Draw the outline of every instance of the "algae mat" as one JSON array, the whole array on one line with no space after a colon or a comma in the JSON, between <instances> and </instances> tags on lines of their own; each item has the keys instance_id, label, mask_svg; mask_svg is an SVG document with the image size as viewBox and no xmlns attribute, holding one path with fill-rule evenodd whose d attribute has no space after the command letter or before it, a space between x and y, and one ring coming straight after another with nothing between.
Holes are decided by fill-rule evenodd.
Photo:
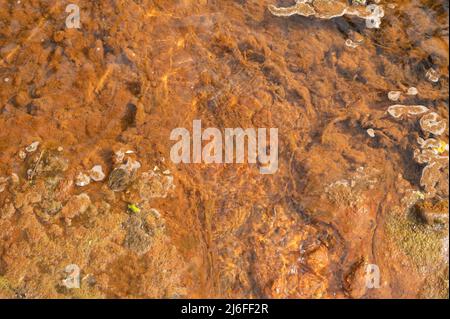
<instances>
[{"instance_id":1,"label":"algae mat","mask_svg":"<svg viewBox=\"0 0 450 319\"><path fill-rule=\"evenodd\" d=\"M448 297L448 45L448 1L412 0L408 1L284 0L239 1L143 0L67 1L45 0L22 1L0 0L0 298L439 298ZM242 157L221 151L226 144L227 128L243 130L250 151L251 134L268 133L256 147L258 155L245 151ZM173 133L189 133L185 156L175 160ZM195 144L198 134L217 138L217 144L207 144L208 137ZM276 163L275 169L264 174L267 162ZM207 153L218 148L221 156ZM201 120L201 131L194 132Z\"/></svg>"}]
</instances>

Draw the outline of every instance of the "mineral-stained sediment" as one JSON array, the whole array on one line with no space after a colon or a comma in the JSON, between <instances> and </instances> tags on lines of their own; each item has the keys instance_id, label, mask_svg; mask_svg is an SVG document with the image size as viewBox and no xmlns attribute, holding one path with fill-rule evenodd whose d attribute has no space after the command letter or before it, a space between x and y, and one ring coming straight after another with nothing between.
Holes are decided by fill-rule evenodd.
<instances>
[{"instance_id":1,"label":"mineral-stained sediment","mask_svg":"<svg viewBox=\"0 0 450 319\"><path fill-rule=\"evenodd\" d=\"M359 1L295 1L283 0L243 1L177 1L155 0L125 1L77 1L81 10L81 29L66 29L66 2L53 0L0 1L0 297L11 298L440 298L448 297L448 221L444 206L448 190L448 127L441 134L442 122L448 123L448 12L445 1L379 2L385 13L378 30L365 28L368 6ZM275 175L260 175L258 164L174 164L170 159L172 129L190 127L193 120L201 120L205 128L279 128L279 169ZM80 269L79 288L69 287L70 269ZM309 17L279 18L272 13L300 13ZM381 280L367 285L367 272L373 275L378 268ZM390 91L402 92L394 104L388 97ZM417 95L406 94L409 87L417 87ZM343 14L349 10L356 10L362 17Z\"/></svg>"}]
</instances>

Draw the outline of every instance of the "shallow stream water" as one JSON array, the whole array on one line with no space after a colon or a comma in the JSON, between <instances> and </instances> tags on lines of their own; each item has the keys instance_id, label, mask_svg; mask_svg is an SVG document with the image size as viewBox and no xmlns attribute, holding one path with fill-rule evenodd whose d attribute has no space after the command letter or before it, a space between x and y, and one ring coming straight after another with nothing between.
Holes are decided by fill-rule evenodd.
<instances>
[{"instance_id":1,"label":"shallow stream water","mask_svg":"<svg viewBox=\"0 0 450 319\"><path fill-rule=\"evenodd\" d=\"M442 245L448 234L448 214L446 225L426 225L415 218L411 208L419 199L448 204L448 183L440 182L435 193L429 194L421 182L424 166L413 159L418 137L426 138L434 136L421 130L419 116L391 117L386 109L393 104L424 105L448 123L448 47L449 9L447 0L378 1L385 11L379 28L368 28L364 20L354 16L337 17L329 20L303 16L275 17L268 9L269 5L292 6L295 0L163 0L106 0L102 1L0 0L0 188L0 261L0 298L108 298L162 298L195 297L263 298L448 298L448 253ZM193 120L201 120L203 128L278 128L278 172L268 175L260 174L259 164L174 164L170 158L172 130L179 127L192 131ZM130 150L141 166L122 191L113 191L110 183L117 153ZM101 165L107 178L82 187L75 185L79 173L88 171L95 165ZM80 275L80 288L73 289L63 284L67 265L77 265ZM76 4L80 9L80 28L67 28L67 5ZM375 287L367 283L367 269L378 269L380 277ZM448 180L448 164L439 171L439 178ZM398 102L388 98L389 91L401 91ZM443 134L434 137L448 144L448 127ZM29 153L24 149L37 140L40 145ZM409 87L417 88L417 95L407 95ZM135 213L127 207L132 204L139 208Z\"/></svg>"}]
</instances>

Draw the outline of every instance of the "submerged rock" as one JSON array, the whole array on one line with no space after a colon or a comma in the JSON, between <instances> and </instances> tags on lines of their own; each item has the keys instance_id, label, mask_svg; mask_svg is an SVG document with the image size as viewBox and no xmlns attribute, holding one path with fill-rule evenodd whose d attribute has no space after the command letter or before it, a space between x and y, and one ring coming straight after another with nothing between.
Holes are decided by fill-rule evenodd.
<instances>
[{"instance_id":1,"label":"submerged rock","mask_svg":"<svg viewBox=\"0 0 450 319\"><path fill-rule=\"evenodd\" d=\"M416 149L414 152L414 158L418 164L426 164L432 161L432 160L436 155L435 151L432 149L421 149L423 150Z\"/></svg>"},{"instance_id":2,"label":"submerged rock","mask_svg":"<svg viewBox=\"0 0 450 319\"><path fill-rule=\"evenodd\" d=\"M114 164L121 164L123 161L125 156L125 152L121 151L123 150L119 150L114 153L114 157L113 158Z\"/></svg>"},{"instance_id":3,"label":"submerged rock","mask_svg":"<svg viewBox=\"0 0 450 319\"><path fill-rule=\"evenodd\" d=\"M441 155L449 151L449 145L445 142L441 140L438 140L434 138L429 138L425 140L419 136L418 141L420 148L414 151L414 157L418 163L429 163L432 159L438 155Z\"/></svg>"},{"instance_id":4,"label":"submerged rock","mask_svg":"<svg viewBox=\"0 0 450 319\"><path fill-rule=\"evenodd\" d=\"M38 175L53 176L58 175L64 172L68 169L69 165L68 160L64 158L59 154L52 150L48 150L43 154L41 159L36 168L36 174Z\"/></svg>"},{"instance_id":5,"label":"submerged rock","mask_svg":"<svg viewBox=\"0 0 450 319\"><path fill-rule=\"evenodd\" d=\"M395 102L398 101L401 96L401 92L399 91L390 91L388 94L388 99Z\"/></svg>"},{"instance_id":6,"label":"submerged rock","mask_svg":"<svg viewBox=\"0 0 450 319\"><path fill-rule=\"evenodd\" d=\"M343 285L344 291L345 289L346 294L353 298L361 298L365 294L367 289L366 280L366 268L367 264L364 258L361 258L355 262L351 265L349 269L344 276Z\"/></svg>"},{"instance_id":7,"label":"submerged rock","mask_svg":"<svg viewBox=\"0 0 450 319\"><path fill-rule=\"evenodd\" d=\"M426 73L425 75L428 80L432 82L439 82L439 79L440 77L438 72L432 68L430 68Z\"/></svg>"},{"instance_id":8,"label":"submerged rock","mask_svg":"<svg viewBox=\"0 0 450 319\"><path fill-rule=\"evenodd\" d=\"M89 176L81 172L76 176L75 180L75 184L80 187L82 187L86 186L90 184L91 180Z\"/></svg>"},{"instance_id":9,"label":"submerged rock","mask_svg":"<svg viewBox=\"0 0 450 319\"><path fill-rule=\"evenodd\" d=\"M432 138L425 140L419 137L418 142L421 148L414 151L414 158L418 163L423 164L430 163L437 155L441 154L446 150L445 146L442 150L442 144L445 143L439 140Z\"/></svg>"},{"instance_id":10,"label":"submerged rock","mask_svg":"<svg viewBox=\"0 0 450 319\"><path fill-rule=\"evenodd\" d=\"M408 88L408 89L406 93L407 95L411 95L413 96L418 94L418 91L416 87L412 87Z\"/></svg>"},{"instance_id":11,"label":"submerged rock","mask_svg":"<svg viewBox=\"0 0 450 319\"><path fill-rule=\"evenodd\" d=\"M151 230L147 226L144 220L139 216L131 215L128 219L124 226L126 230L126 235L124 243L124 246L129 249L140 255L144 254L150 250L153 239L153 234Z\"/></svg>"},{"instance_id":12,"label":"submerged rock","mask_svg":"<svg viewBox=\"0 0 450 319\"><path fill-rule=\"evenodd\" d=\"M131 177L127 169L120 167L113 170L110 175L108 185L110 189L116 192L124 191L127 188L131 181Z\"/></svg>"},{"instance_id":13,"label":"submerged rock","mask_svg":"<svg viewBox=\"0 0 450 319\"><path fill-rule=\"evenodd\" d=\"M97 182L102 181L105 179L105 175L104 173L101 165L95 165L91 170L89 175L91 179Z\"/></svg>"},{"instance_id":14,"label":"submerged rock","mask_svg":"<svg viewBox=\"0 0 450 319\"><path fill-rule=\"evenodd\" d=\"M353 48L357 48L360 44L353 41L354 40L348 39L345 41L345 45L348 47Z\"/></svg>"},{"instance_id":15,"label":"submerged rock","mask_svg":"<svg viewBox=\"0 0 450 319\"><path fill-rule=\"evenodd\" d=\"M432 158L428 165L423 169L421 178L420 183L425 190L429 198L435 197L434 196L439 193L443 196L448 196L449 189L448 174L448 156L437 156Z\"/></svg>"},{"instance_id":16,"label":"submerged rock","mask_svg":"<svg viewBox=\"0 0 450 319\"><path fill-rule=\"evenodd\" d=\"M441 135L445 132L446 128L446 121L440 117L437 113L433 112L423 116L420 120L420 125L423 131L431 133L437 136Z\"/></svg>"},{"instance_id":17,"label":"submerged rock","mask_svg":"<svg viewBox=\"0 0 450 319\"><path fill-rule=\"evenodd\" d=\"M368 131L366 131L369 136L373 138L375 137L375 133L374 129L370 128L368 129L366 130Z\"/></svg>"},{"instance_id":18,"label":"submerged rock","mask_svg":"<svg viewBox=\"0 0 450 319\"><path fill-rule=\"evenodd\" d=\"M38 155L30 157L27 161L28 168L27 171L28 179L32 180L36 178L44 178L47 180L58 178L68 169L69 165L69 161L61 156L59 153L53 150L43 149Z\"/></svg>"},{"instance_id":19,"label":"submerged rock","mask_svg":"<svg viewBox=\"0 0 450 319\"><path fill-rule=\"evenodd\" d=\"M38 141L36 141L34 142L25 148L26 152L30 153L35 152L38 148L38 147L40 144L40 142Z\"/></svg>"},{"instance_id":20,"label":"submerged rock","mask_svg":"<svg viewBox=\"0 0 450 319\"><path fill-rule=\"evenodd\" d=\"M62 208L62 203L53 199L47 199L43 201L40 206L47 216L48 215L53 216L57 214Z\"/></svg>"},{"instance_id":21,"label":"submerged rock","mask_svg":"<svg viewBox=\"0 0 450 319\"><path fill-rule=\"evenodd\" d=\"M142 174L142 177L139 183L139 191L141 198L147 199L154 198L163 198L167 197L169 191L174 188L173 180L173 176L163 173L158 170L154 171L150 171Z\"/></svg>"},{"instance_id":22,"label":"submerged rock","mask_svg":"<svg viewBox=\"0 0 450 319\"><path fill-rule=\"evenodd\" d=\"M25 153L23 150L20 150L18 154L19 158L23 160L27 157L26 151Z\"/></svg>"},{"instance_id":23,"label":"submerged rock","mask_svg":"<svg viewBox=\"0 0 450 319\"><path fill-rule=\"evenodd\" d=\"M365 39L360 33L353 31L349 31L348 34L348 38L345 42L346 47L355 48L361 45L365 40Z\"/></svg>"},{"instance_id":24,"label":"submerged rock","mask_svg":"<svg viewBox=\"0 0 450 319\"><path fill-rule=\"evenodd\" d=\"M366 22L366 27L369 28L379 28L381 24L381 18L384 17L384 10L382 7L375 4L371 4L366 7L366 11L370 12L372 14L368 17L365 17L358 15L359 17L364 18L365 18Z\"/></svg>"},{"instance_id":25,"label":"submerged rock","mask_svg":"<svg viewBox=\"0 0 450 319\"><path fill-rule=\"evenodd\" d=\"M64 217L68 225L71 225L71 220L81 214L84 214L89 208L91 204L91 202L90 198L87 194L83 193L82 194L75 196L71 197L64 207L62 209L61 213L62 217Z\"/></svg>"},{"instance_id":26,"label":"submerged rock","mask_svg":"<svg viewBox=\"0 0 450 319\"><path fill-rule=\"evenodd\" d=\"M434 149L439 147L440 145L440 141L436 140L438 139L431 138L424 140L423 138L419 137L417 140L422 149Z\"/></svg>"},{"instance_id":27,"label":"submerged rock","mask_svg":"<svg viewBox=\"0 0 450 319\"><path fill-rule=\"evenodd\" d=\"M273 15L278 16L287 17L285 16L299 15L307 17L312 16L321 19L331 19L336 17L340 17L345 15L354 16L365 19L367 28L379 28L381 23L381 19L384 15L383 7L373 4L366 6L358 4L356 5L351 5L345 0L296 0L296 4L290 7L279 7L272 5L269 6L269 10Z\"/></svg>"},{"instance_id":28,"label":"submerged rock","mask_svg":"<svg viewBox=\"0 0 450 319\"><path fill-rule=\"evenodd\" d=\"M156 210L151 209L150 211L136 214L134 213L130 215L127 221L123 225L126 231L126 234L124 242L124 246L129 249L140 255L142 255L148 252L156 239L163 234L165 227L164 222L159 214Z\"/></svg>"},{"instance_id":29,"label":"submerged rock","mask_svg":"<svg viewBox=\"0 0 450 319\"><path fill-rule=\"evenodd\" d=\"M429 111L430 110L426 107L422 105L404 105L396 104L398 105L393 105L389 107L387 111L392 117L396 118L400 118L404 116L405 115L412 115L410 116L420 115L425 113Z\"/></svg>"},{"instance_id":30,"label":"submerged rock","mask_svg":"<svg viewBox=\"0 0 450 319\"><path fill-rule=\"evenodd\" d=\"M420 184L424 189L428 198L432 198L437 194L448 196L449 187L448 180L448 171L449 157L442 155L444 152L448 152L447 147L448 149L447 143L433 138L425 139L419 137L418 142L421 148L414 151L414 158L417 163L422 164L426 164L422 172Z\"/></svg>"},{"instance_id":31,"label":"submerged rock","mask_svg":"<svg viewBox=\"0 0 450 319\"><path fill-rule=\"evenodd\" d=\"M121 163L123 164L119 164L116 168L114 168L109 177L108 185L110 189L116 192L124 191L131 183L134 179L138 170L142 165L136 160L130 157L126 157L124 153L124 157L121 157L122 161L119 162L116 156L115 162Z\"/></svg>"}]
</instances>

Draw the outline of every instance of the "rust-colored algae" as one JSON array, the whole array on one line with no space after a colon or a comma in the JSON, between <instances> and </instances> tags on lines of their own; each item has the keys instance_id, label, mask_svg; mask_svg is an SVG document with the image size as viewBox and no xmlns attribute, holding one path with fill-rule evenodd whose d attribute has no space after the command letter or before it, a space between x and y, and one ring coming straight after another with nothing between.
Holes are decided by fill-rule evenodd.
<instances>
[{"instance_id":1,"label":"rust-colored algae","mask_svg":"<svg viewBox=\"0 0 450 319\"><path fill-rule=\"evenodd\" d=\"M370 21L366 6L376 1L304 0L197 1L191 0L91 1L79 0L81 28L67 29L65 6L58 0L0 1L0 297L7 298L444 298L448 297L448 65L448 6L445 1L377 1L380 20ZM222 133L228 128L278 128L278 170L273 174L260 174L261 157L254 163L174 163L171 159L171 132L179 127L191 130L194 120L201 120L203 128L215 128ZM379 269L379 277L368 284L367 269Z\"/></svg>"}]
</instances>

